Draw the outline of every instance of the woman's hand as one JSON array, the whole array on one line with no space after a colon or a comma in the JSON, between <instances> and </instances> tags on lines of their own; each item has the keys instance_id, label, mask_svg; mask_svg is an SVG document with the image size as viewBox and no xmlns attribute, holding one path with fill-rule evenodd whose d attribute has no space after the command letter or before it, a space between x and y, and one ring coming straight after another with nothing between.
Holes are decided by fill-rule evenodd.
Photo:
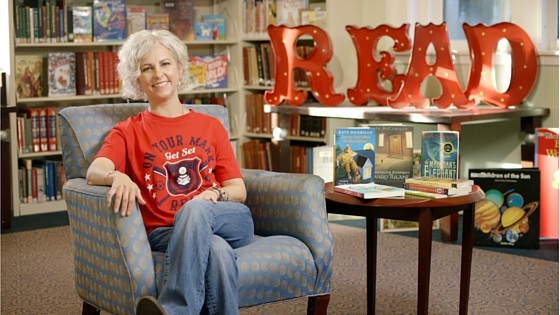
<instances>
[{"instance_id":1,"label":"woman's hand","mask_svg":"<svg viewBox=\"0 0 560 315\"><path fill-rule=\"evenodd\" d=\"M192 199L202 199L211 201L214 203L216 203L219 199L219 192L216 190L208 189L193 197Z\"/></svg>"},{"instance_id":2,"label":"woman's hand","mask_svg":"<svg viewBox=\"0 0 560 315\"><path fill-rule=\"evenodd\" d=\"M107 206L111 207L111 202L114 196L114 212L118 213L120 210L121 216L129 216L131 213L136 200L140 204L145 205L146 203L142 196L138 187L130 178L129 176L117 171L106 177L108 182L112 182L111 187L107 195Z\"/></svg>"}]
</instances>

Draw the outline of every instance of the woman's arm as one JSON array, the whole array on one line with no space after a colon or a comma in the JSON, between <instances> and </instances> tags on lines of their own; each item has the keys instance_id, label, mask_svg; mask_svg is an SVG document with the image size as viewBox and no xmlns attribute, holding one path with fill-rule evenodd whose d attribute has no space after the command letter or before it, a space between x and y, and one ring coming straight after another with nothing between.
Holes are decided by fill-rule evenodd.
<instances>
[{"instance_id":1,"label":"woman's arm","mask_svg":"<svg viewBox=\"0 0 560 315\"><path fill-rule=\"evenodd\" d=\"M136 199L140 204L146 204L137 185L131 180L129 176L116 170L114 164L110 159L103 157L98 157L91 164L87 171L86 180L89 185L103 185L111 187L107 195L107 204L109 207L114 196L115 197L114 208L115 213L120 211L122 216L128 216L131 212Z\"/></svg>"},{"instance_id":2,"label":"woman's arm","mask_svg":"<svg viewBox=\"0 0 560 315\"><path fill-rule=\"evenodd\" d=\"M203 199L210 200L214 202L220 201L224 201L245 202L247 194L246 189L244 182L242 178L234 178L236 179L227 180L221 183L222 188L210 188L196 196L192 199Z\"/></svg>"}]
</instances>

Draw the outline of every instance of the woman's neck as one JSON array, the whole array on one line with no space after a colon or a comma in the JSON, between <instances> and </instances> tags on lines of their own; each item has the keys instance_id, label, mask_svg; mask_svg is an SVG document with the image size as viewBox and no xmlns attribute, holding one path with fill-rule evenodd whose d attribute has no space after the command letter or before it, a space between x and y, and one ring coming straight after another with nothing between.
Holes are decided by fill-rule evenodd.
<instances>
[{"instance_id":1,"label":"woman's neck","mask_svg":"<svg viewBox=\"0 0 560 315\"><path fill-rule=\"evenodd\" d=\"M172 102L174 103L166 104L162 104L154 105L150 103L148 110L152 113L159 116L167 117L171 118L178 117L183 115L187 112L184 107L180 102Z\"/></svg>"}]
</instances>

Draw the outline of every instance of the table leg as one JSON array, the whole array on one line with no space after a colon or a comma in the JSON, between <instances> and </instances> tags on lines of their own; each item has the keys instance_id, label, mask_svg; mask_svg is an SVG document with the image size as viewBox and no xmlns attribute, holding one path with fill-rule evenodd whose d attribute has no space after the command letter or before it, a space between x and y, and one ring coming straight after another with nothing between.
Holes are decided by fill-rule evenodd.
<instances>
[{"instance_id":1,"label":"table leg","mask_svg":"<svg viewBox=\"0 0 560 315\"><path fill-rule=\"evenodd\" d=\"M472 255L474 239L474 213L475 205L474 203L464 210L463 217L463 224L461 264L460 293L459 315L467 315L470 286L471 269L472 261Z\"/></svg>"},{"instance_id":2,"label":"table leg","mask_svg":"<svg viewBox=\"0 0 560 315\"><path fill-rule=\"evenodd\" d=\"M376 284L376 267L377 259L376 255L377 251L377 222L378 218L374 217L366 217L366 263L367 293L367 314L371 315L375 314Z\"/></svg>"},{"instance_id":3,"label":"table leg","mask_svg":"<svg viewBox=\"0 0 560 315\"><path fill-rule=\"evenodd\" d=\"M432 234L433 216L431 208L424 208L420 209L419 224L419 234L418 273L418 281L417 314L428 314L430 279L431 256L432 242Z\"/></svg>"}]
</instances>

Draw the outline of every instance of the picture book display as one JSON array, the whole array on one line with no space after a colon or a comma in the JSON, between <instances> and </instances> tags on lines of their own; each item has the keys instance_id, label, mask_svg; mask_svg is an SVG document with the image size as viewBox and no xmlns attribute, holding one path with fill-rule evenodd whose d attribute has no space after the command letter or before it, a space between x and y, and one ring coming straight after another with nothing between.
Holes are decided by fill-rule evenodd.
<instances>
[{"instance_id":1,"label":"picture book display","mask_svg":"<svg viewBox=\"0 0 560 315\"><path fill-rule=\"evenodd\" d=\"M365 199L382 198L397 197L401 197L405 195L405 192L403 188L396 187L385 185L376 184L372 182L373 183L340 185L334 186L334 192L342 193L358 197Z\"/></svg>"},{"instance_id":2,"label":"picture book display","mask_svg":"<svg viewBox=\"0 0 560 315\"><path fill-rule=\"evenodd\" d=\"M226 38L226 20L224 15L218 14L214 14L216 15L203 15L201 16L201 20L202 22L211 23L211 38L214 40L225 40Z\"/></svg>"},{"instance_id":3,"label":"picture book display","mask_svg":"<svg viewBox=\"0 0 560 315\"><path fill-rule=\"evenodd\" d=\"M336 128L334 142L335 147L333 180L335 186L342 185L368 183L374 182L375 162L375 153L376 133L375 129L370 128L351 127L347 128Z\"/></svg>"},{"instance_id":4,"label":"picture book display","mask_svg":"<svg viewBox=\"0 0 560 315\"><path fill-rule=\"evenodd\" d=\"M43 62L44 58L42 55L15 55L15 73L16 91L18 99L25 98L41 97L46 95L46 90L45 85L46 79Z\"/></svg>"},{"instance_id":5,"label":"picture book display","mask_svg":"<svg viewBox=\"0 0 560 315\"><path fill-rule=\"evenodd\" d=\"M93 42L93 6L73 6L72 9L73 33L73 42Z\"/></svg>"},{"instance_id":6,"label":"picture book display","mask_svg":"<svg viewBox=\"0 0 560 315\"><path fill-rule=\"evenodd\" d=\"M421 176L456 179L459 175L459 133L454 131L425 131L422 133L421 154Z\"/></svg>"},{"instance_id":7,"label":"picture book display","mask_svg":"<svg viewBox=\"0 0 560 315\"><path fill-rule=\"evenodd\" d=\"M105 41L124 40L126 37L126 9L125 0L94 0L93 5L93 33L94 41Z\"/></svg>"},{"instance_id":8,"label":"picture book display","mask_svg":"<svg viewBox=\"0 0 560 315\"><path fill-rule=\"evenodd\" d=\"M469 169L469 178L485 192L486 197L475 204L474 222L475 226L474 237L474 244L482 246L503 247L534 249L538 249L540 240L540 171L536 168L505 169L495 168L487 168L485 169Z\"/></svg>"},{"instance_id":9,"label":"picture book display","mask_svg":"<svg viewBox=\"0 0 560 315\"><path fill-rule=\"evenodd\" d=\"M546 239L559 239L559 228L558 224L559 220L559 191L560 177L558 151L559 151L559 128L537 128L535 131L535 165L541 171L540 180L541 189L540 196L540 237Z\"/></svg>"},{"instance_id":10,"label":"picture book display","mask_svg":"<svg viewBox=\"0 0 560 315\"><path fill-rule=\"evenodd\" d=\"M375 182L379 184L392 185L390 186L401 187L406 178L412 177L413 165L413 126L398 124L391 124L383 125L369 124L365 126L376 130L375 159Z\"/></svg>"},{"instance_id":11,"label":"picture book display","mask_svg":"<svg viewBox=\"0 0 560 315\"><path fill-rule=\"evenodd\" d=\"M48 55L48 96L76 95L75 67L76 67L75 52L50 52Z\"/></svg>"}]
</instances>

